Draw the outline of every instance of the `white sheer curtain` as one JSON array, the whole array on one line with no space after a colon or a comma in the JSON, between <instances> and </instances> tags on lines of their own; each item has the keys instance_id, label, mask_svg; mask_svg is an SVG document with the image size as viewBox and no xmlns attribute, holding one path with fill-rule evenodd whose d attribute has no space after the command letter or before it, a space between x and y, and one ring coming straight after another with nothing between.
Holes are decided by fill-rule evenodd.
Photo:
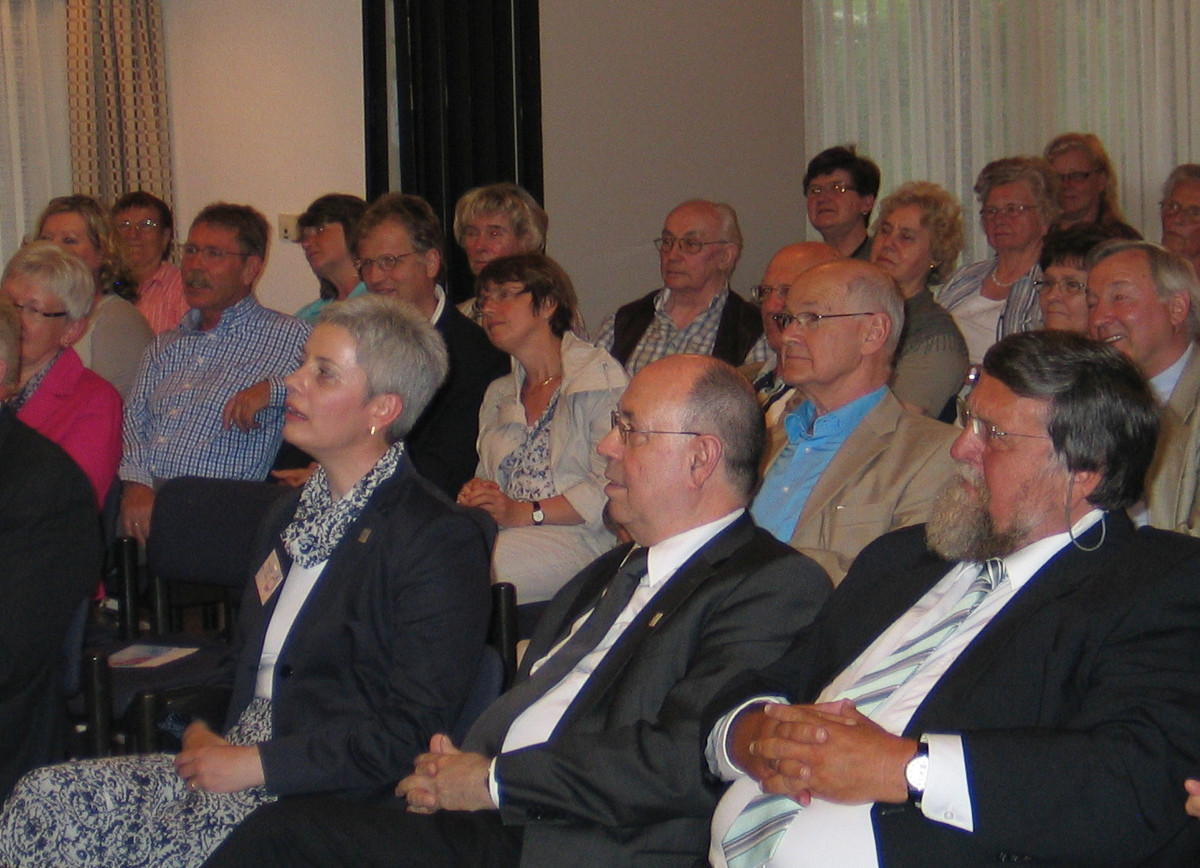
<instances>
[{"instance_id":1,"label":"white sheer curtain","mask_svg":"<svg viewBox=\"0 0 1200 868\"><path fill-rule=\"evenodd\" d=\"M65 0L0 0L0 260L6 261L19 246L49 198L71 192L71 166L68 104Z\"/></svg>"},{"instance_id":2,"label":"white sheer curtain","mask_svg":"<svg viewBox=\"0 0 1200 868\"><path fill-rule=\"evenodd\" d=\"M906 180L932 179L960 197L967 215L978 211L971 187L980 169L992 159L1019 154L1039 154L1054 135L1067 131L1095 132L1103 141L1119 175L1121 200L1129 221L1154 242L1161 236L1157 205L1166 175L1178 163L1200 161L1200 3L1178 0L1008 0L803 0L805 67L806 159L831 144L854 142L882 167L884 195ZM972 219L964 263L984 258L989 253L976 219Z\"/></svg>"}]
</instances>

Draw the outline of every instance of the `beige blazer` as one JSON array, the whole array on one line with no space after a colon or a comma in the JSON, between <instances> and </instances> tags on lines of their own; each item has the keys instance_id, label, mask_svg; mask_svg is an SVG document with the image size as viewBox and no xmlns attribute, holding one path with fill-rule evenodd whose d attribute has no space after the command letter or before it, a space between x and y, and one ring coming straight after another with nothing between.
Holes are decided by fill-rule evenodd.
<instances>
[{"instance_id":1,"label":"beige blazer","mask_svg":"<svg viewBox=\"0 0 1200 868\"><path fill-rule=\"evenodd\" d=\"M863 420L844 443L817 482L799 518L789 544L824 567L835 585L840 583L860 549L889 530L925 522L934 499L955 473L955 465L949 449L959 429L904 409L889 389L883 399ZM788 440L781 424L771 428L770 461L774 461Z\"/></svg>"},{"instance_id":2,"label":"beige blazer","mask_svg":"<svg viewBox=\"0 0 1200 868\"><path fill-rule=\"evenodd\" d=\"M1163 411L1156 452L1146 479L1146 502L1151 526L1200 537L1200 503L1197 498L1198 452L1200 448L1200 412L1196 411L1200 397L1200 346L1193 344L1192 353Z\"/></svg>"}]
</instances>

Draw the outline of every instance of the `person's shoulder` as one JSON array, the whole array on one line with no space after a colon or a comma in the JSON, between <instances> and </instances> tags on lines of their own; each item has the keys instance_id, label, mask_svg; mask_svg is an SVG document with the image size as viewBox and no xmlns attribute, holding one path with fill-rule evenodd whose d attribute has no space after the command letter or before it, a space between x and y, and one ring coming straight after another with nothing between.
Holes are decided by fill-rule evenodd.
<instances>
[{"instance_id":1,"label":"person's shoulder","mask_svg":"<svg viewBox=\"0 0 1200 868\"><path fill-rule=\"evenodd\" d=\"M91 483L75 461L57 444L6 411L0 417L0 483L4 488L17 487L35 482L38 490L44 492L43 497L65 501L82 490L87 496L88 501L92 503Z\"/></svg>"},{"instance_id":2,"label":"person's shoulder","mask_svg":"<svg viewBox=\"0 0 1200 868\"><path fill-rule=\"evenodd\" d=\"M311 329L311 325L296 317L271 308L266 307L251 296L254 304L247 309L246 322L257 328L269 329L284 334L295 334L307 336Z\"/></svg>"},{"instance_id":3,"label":"person's shoulder","mask_svg":"<svg viewBox=\"0 0 1200 868\"><path fill-rule=\"evenodd\" d=\"M77 386L79 393L85 394L90 402L103 407L115 408L116 413L121 413L122 401L118 392L107 380L89 369L81 367L78 375Z\"/></svg>"},{"instance_id":4,"label":"person's shoulder","mask_svg":"<svg viewBox=\"0 0 1200 868\"><path fill-rule=\"evenodd\" d=\"M626 387L629 379L624 367L604 348L583 340L569 332L563 336L563 365L565 376L563 387L565 392L608 390Z\"/></svg>"}]
</instances>

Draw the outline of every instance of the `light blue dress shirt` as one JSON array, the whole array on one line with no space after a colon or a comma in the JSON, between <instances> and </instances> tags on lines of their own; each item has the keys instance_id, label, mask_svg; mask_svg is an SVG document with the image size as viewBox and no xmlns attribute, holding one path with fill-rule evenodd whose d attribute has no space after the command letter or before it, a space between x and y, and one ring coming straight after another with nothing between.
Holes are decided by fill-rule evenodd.
<instances>
[{"instance_id":1,"label":"light blue dress shirt","mask_svg":"<svg viewBox=\"0 0 1200 868\"><path fill-rule=\"evenodd\" d=\"M783 424L788 437L788 443L767 470L762 486L751 506L751 515L760 526L785 543L790 542L800 516L815 485L837 452L866 415L881 401L886 392L886 385L830 412L819 417L812 402L807 400L785 417Z\"/></svg>"}]
</instances>

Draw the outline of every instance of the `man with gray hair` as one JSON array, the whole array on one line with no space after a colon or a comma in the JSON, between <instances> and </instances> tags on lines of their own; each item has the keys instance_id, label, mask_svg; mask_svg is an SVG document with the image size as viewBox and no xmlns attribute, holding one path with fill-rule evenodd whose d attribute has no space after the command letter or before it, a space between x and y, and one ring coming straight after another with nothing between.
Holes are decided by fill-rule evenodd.
<instances>
[{"instance_id":1,"label":"man with gray hair","mask_svg":"<svg viewBox=\"0 0 1200 868\"><path fill-rule=\"evenodd\" d=\"M1200 355L1197 351L1197 325L1200 320L1200 288L1194 268L1185 258L1147 241L1114 240L1095 248L1084 263L1088 270L1089 327L1092 336L1119 349L1135 363L1150 382L1155 395L1164 408L1158 447L1147 478L1144 503L1135 508L1134 517L1142 523L1200 536L1200 488L1197 483L1200 448Z\"/></svg>"},{"instance_id":2,"label":"man with gray hair","mask_svg":"<svg viewBox=\"0 0 1200 868\"><path fill-rule=\"evenodd\" d=\"M850 259L825 263L798 275L787 292L786 312L775 315L784 339L781 350L783 379L798 392L780 426L774 426L764 482L750 509L755 519L764 528L821 564L837 585L862 547L889 530L923 522L934 499L955 472L948 448L954 437L954 428L904 408L887 385L904 320L903 299L892 278L872 264Z\"/></svg>"},{"instance_id":3,"label":"man with gray hair","mask_svg":"<svg viewBox=\"0 0 1200 868\"><path fill-rule=\"evenodd\" d=\"M85 473L62 449L17 419L5 402L16 388L20 355L20 313L8 296L0 295L0 592L5 602L0 613L0 801L6 798L21 773L61 756L63 694L62 649L71 619L96 585L101 569L101 550L94 495Z\"/></svg>"},{"instance_id":4,"label":"man with gray hair","mask_svg":"<svg viewBox=\"0 0 1200 868\"><path fill-rule=\"evenodd\" d=\"M663 287L619 308L603 321L596 342L611 353L632 375L651 362L670 354L689 353L712 355L734 366L767 360L770 354L757 308L730 289L729 282L742 249L742 237L735 210L730 205L703 200L688 200L669 212L659 237L653 241L659 252Z\"/></svg>"},{"instance_id":5,"label":"man with gray hair","mask_svg":"<svg viewBox=\"0 0 1200 868\"><path fill-rule=\"evenodd\" d=\"M713 699L707 717L709 768L732 784L715 813L710 857L714 866L976 866L1005 863L1048 865L1197 865L1200 826L1181 810L1184 777L1196 771L1196 735L1200 730L1200 582L1200 541L1158 529L1135 529L1124 511L1138 499L1154 448L1159 413L1144 379L1127 357L1072 332L1034 331L1009 336L987 351L978 383L965 401L964 426L952 448L960 469L923 526L900 529L867 546L813 624L799 632L790 650L766 671L739 678Z\"/></svg>"}]
</instances>

